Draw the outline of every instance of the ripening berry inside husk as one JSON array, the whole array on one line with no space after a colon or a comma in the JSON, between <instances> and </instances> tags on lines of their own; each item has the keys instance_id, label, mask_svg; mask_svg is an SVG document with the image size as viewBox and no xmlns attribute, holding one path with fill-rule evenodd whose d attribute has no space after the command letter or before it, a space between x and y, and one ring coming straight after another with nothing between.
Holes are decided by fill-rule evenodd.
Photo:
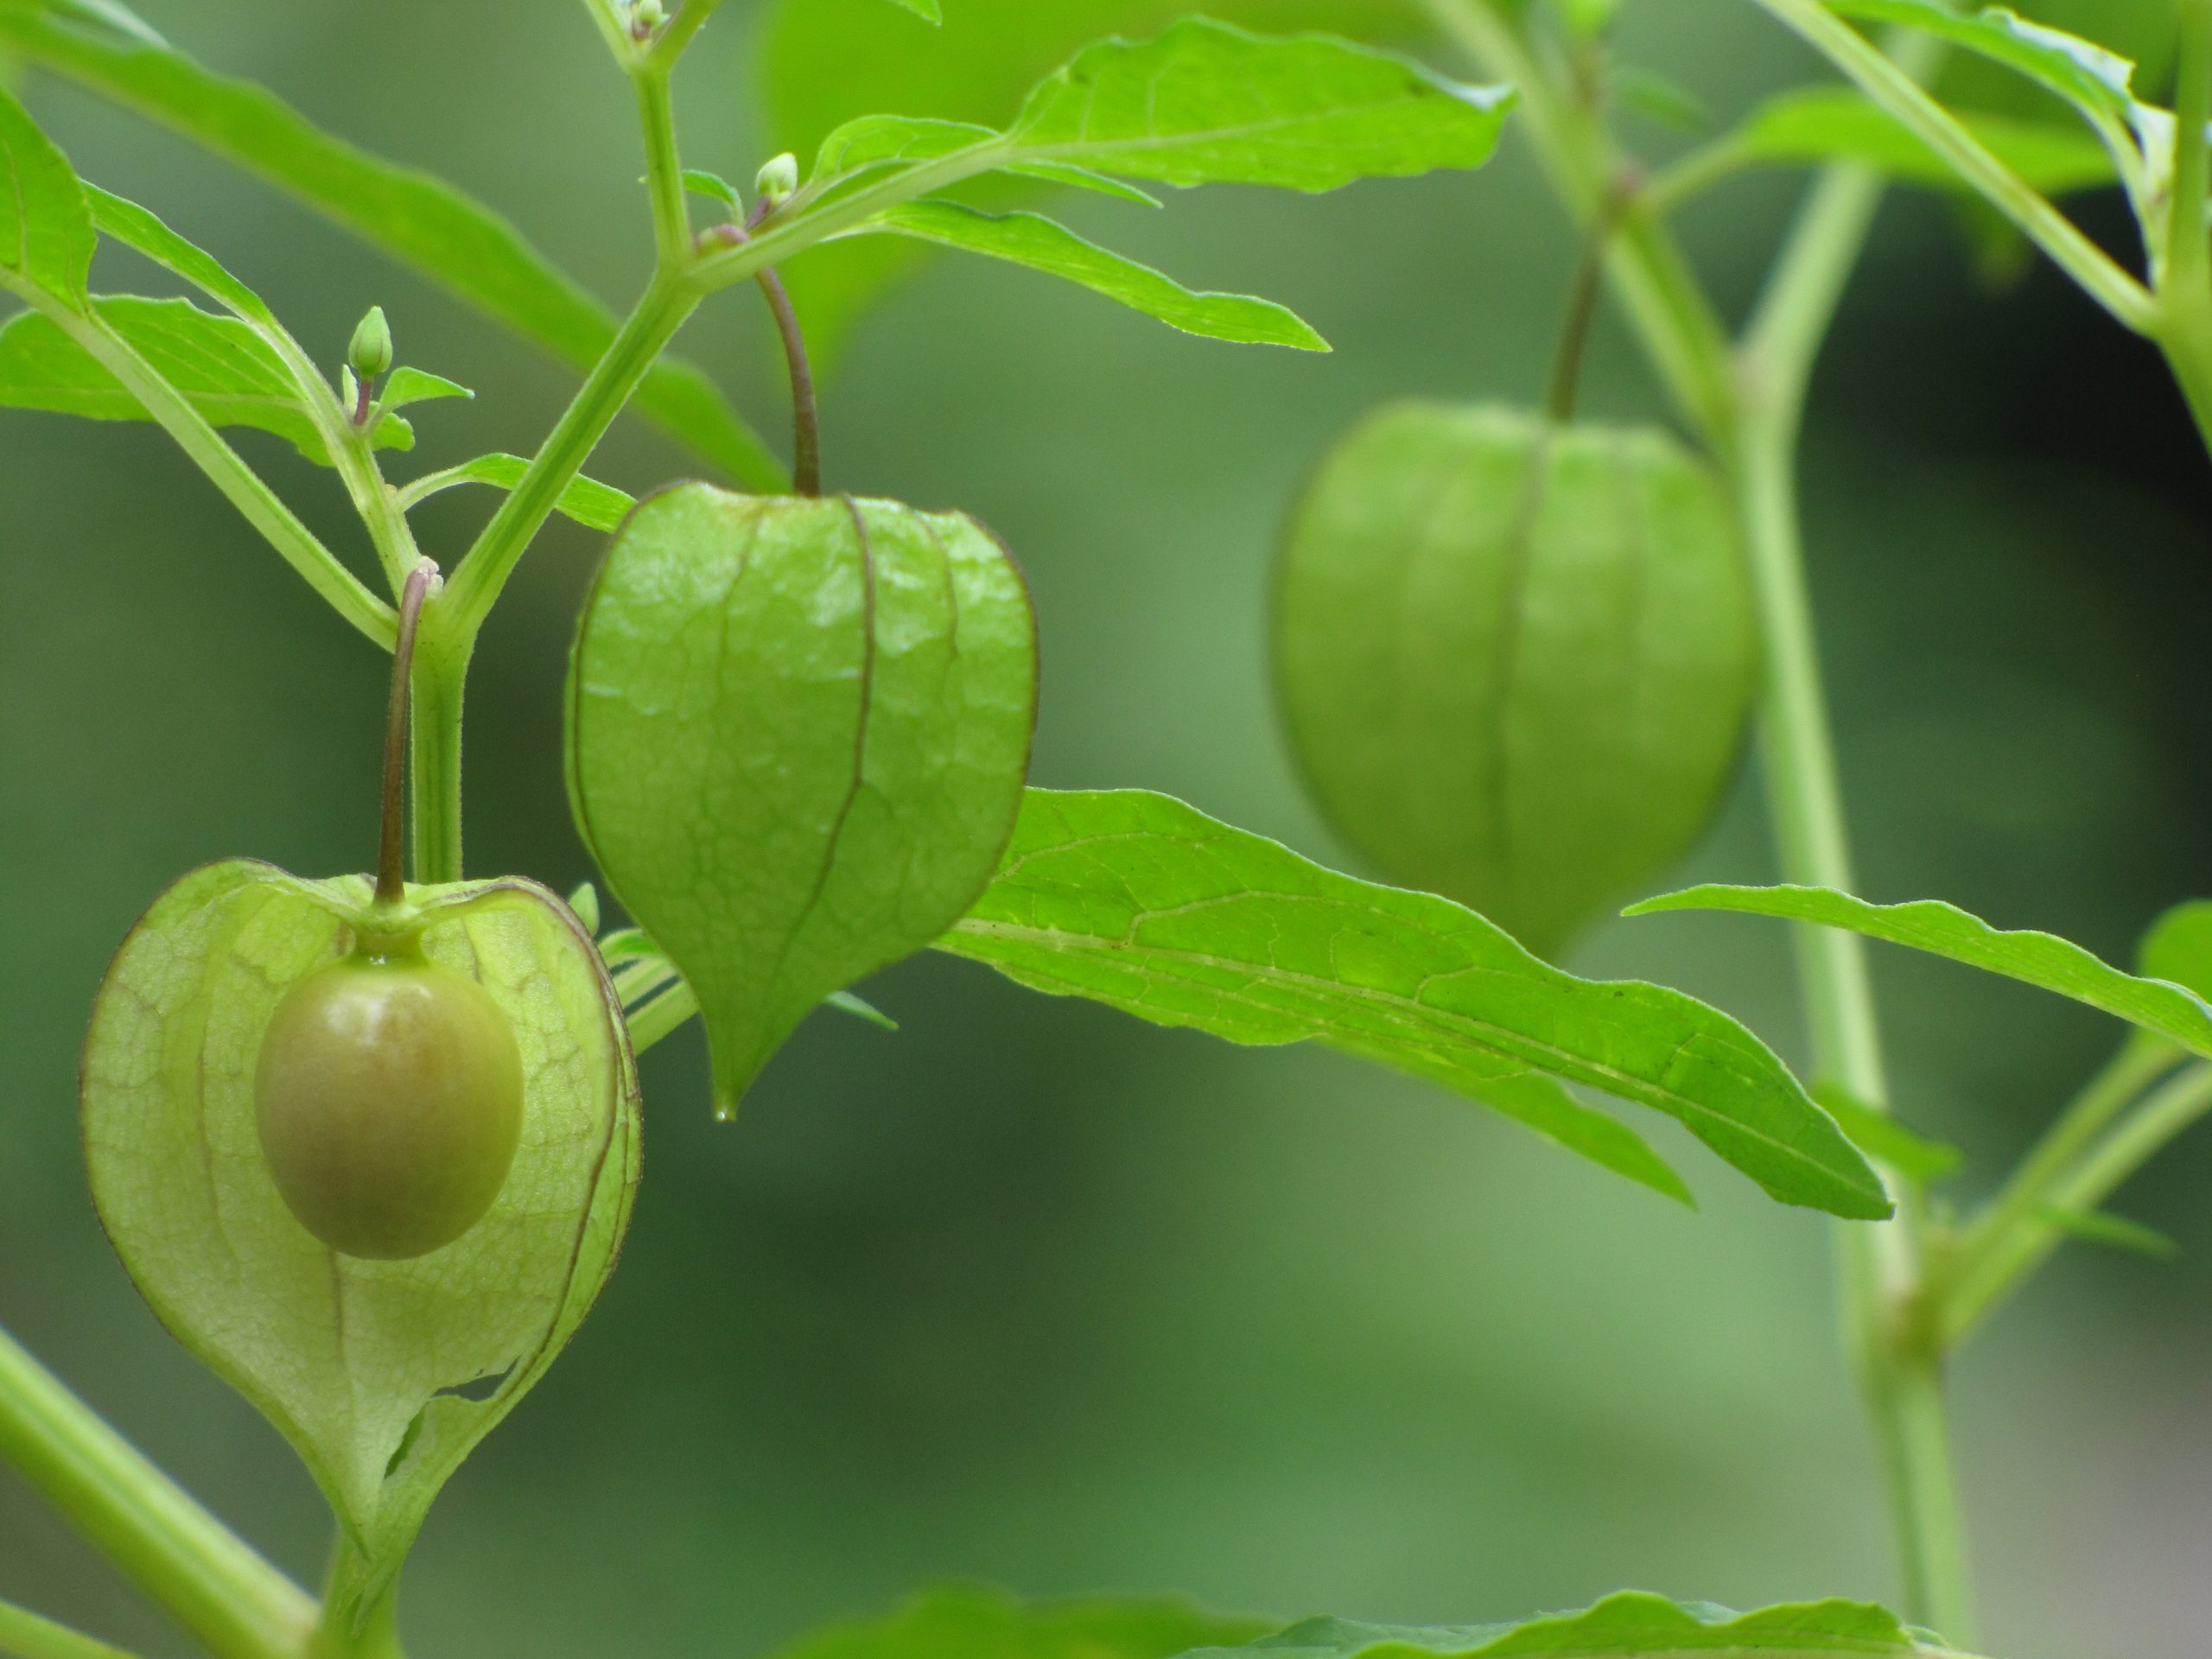
<instances>
[{"instance_id":1,"label":"ripening berry inside husk","mask_svg":"<svg viewBox=\"0 0 2212 1659\"><path fill-rule=\"evenodd\" d=\"M508 1019L477 982L418 955L349 956L315 970L280 1001L263 1042L255 1083L258 1137L276 1187L295 1217L316 1238L347 1256L391 1260L420 1256L457 1240L485 1216L505 1181L518 1145L523 1109L523 1067Z\"/></svg>"}]
</instances>

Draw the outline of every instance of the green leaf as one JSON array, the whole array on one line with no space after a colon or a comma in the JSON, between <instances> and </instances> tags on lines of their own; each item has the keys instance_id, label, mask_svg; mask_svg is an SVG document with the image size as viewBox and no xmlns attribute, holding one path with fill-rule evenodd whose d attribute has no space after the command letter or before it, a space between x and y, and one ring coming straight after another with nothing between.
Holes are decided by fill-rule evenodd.
<instances>
[{"instance_id":1,"label":"green leaf","mask_svg":"<svg viewBox=\"0 0 2212 1659\"><path fill-rule=\"evenodd\" d=\"M891 3L933 24L941 24L943 20L938 0L891 0Z\"/></svg>"},{"instance_id":2,"label":"green leaf","mask_svg":"<svg viewBox=\"0 0 2212 1659\"><path fill-rule=\"evenodd\" d=\"M2179 1255L2179 1246L2171 1237L2141 1224L2105 1211L2074 1210L2044 1205L2037 1208L2036 1217L2050 1227L2079 1241L2120 1249L2159 1260L2172 1260Z\"/></svg>"},{"instance_id":3,"label":"green leaf","mask_svg":"<svg viewBox=\"0 0 2212 1659\"><path fill-rule=\"evenodd\" d=\"M1448 82L1410 60L1328 36L1265 37L1205 18L1185 18L1144 42L1106 41L1087 48L1033 92L1007 135L1015 160L1070 162L1103 173L1183 186L1236 181L1315 192L1334 189L1363 178L1414 175L1444 168L1478 168L1491 156L1512 98L1510 91Z\"/></svg>"},{"instance_id":4,"label":"green leaf","mask_svg":"<svg viewBox=\"0 0 2212 1659\"><path fill-rule=\"evenodd\" d=\"M1753 607L1730 503L1708 466L1657 429L1566 426L1510 408L1408 400L1373 410L1323 457L1289 518L1277 569L1272 626L1274 667L1287 729L1304 773L1333 824L1391 880L1444 893L1497 923L1539 955L1554 956L1593 917L1674 865L1701 836L1738 761L1758 674Z\"/></svg>"},{"instance_id":5,"label":"green leaf","mask_svg":"<svg viewBox=\"0 0 2212 1659\"><path fill-rule=\"evenodd\" d=\"M928 200L901 205L868 221L855 233L891 232L1018 264L1072 281L1189 334L1236 342L1268 344L1313 351L1328 351L1327 343L1299 317L1280 305L1255 297L1189 290L1161 273L1092 244L1052 219L1026 212L993 215L949 200Z\"/></svg>"},{"instance_id":6,"label":"green leaf","mask_svg":"<svg viewBox=\"0 0 2212 1659\"><path fill-rule=\"evenodd\" d=\"M1360 1624L1331 1618L1315 1618L1243 1647L1198 1649L1183 1659L1224 1659L1228 1654L1266 1653L1272 1659L1418 1659L1419 1656L1443 1655L1453 1659L1674 1659L1675 1655L1726 1655L1730 1659L1873 1659L1877 1656L1916 1656L1922 1659L1965 1659L1920 1637L1880 1606L1839 1600L1776 1606L1743 1615L1703 1603L1680 1603L1644 1592L1624 1591L1579 1612L1546 1616L1523 1624L1431 1629Z\"/></svg>"},{"instance_id":7,"label":"green leaf","mask_svg":"<svg viewBox=\"0 0 2212 1659\"><path fill-rule=\"evenodd\" d=\"M457 486L480 484L510 491L518 486L531 465L523 456L492 453L418 479L399 490L402 508L410 509L431 495ZM556 504L557 512L588 527L604 531L615 531L636 504L634 499L621 490L580 475L567 486Z\"/></svg>"},{"instance_id":8,"label":"green leaf","mask_svg":"<svg viewBox=\"0 0 2212 1659\"><path fill-rule=\"evenodd\" d=\"M844 1623L817 1631L778 1651L773 1659L1169 1659L1198 1644L1238 1643L1271 1628L1268 1621L1216 1616L1176 1600L1088 1600L1023 1604L995 1590L948 1586L925 1592L887 1616Z\"/></svg>"},{"instance_id":9,"label":"green leaf","mask_svg":"<svg viewBox=\"0 0 2212 1659\"><path fill-rule=\"evenodd\" d=\"M1036 703L1034 622L1020 575L1000 543L970 519L874 500L744 497L687 485L642 503L614 541L588 597L569 675L569 790L578 823L613 893L666 952L699 998L712 1052L717 1109L726 1116L785 1035L827 995L928 944L959 918L988 880L1019 810Z\"/></svg>"},{"instance_id":10,"label":"green leaf","mask_svg":"<svg viewBox=\"0 0 2212 1659\"><path fill-rule=\"evenodd\" d=\"M1437 1083L1479 1101L1497 1081L1540 1071L1671 1116L1778 1199L1859 1218L1887 1216L1890 1205L1875 1174L1763 1043L1728 1016L1674 991L1640 983L1586 982L1548 967L1479 916L1435 895L1379 887L1325 870L1276 843L1215 822L1180 802L1142 791L1071 793L1031 790L1000 875L938 948L987 963L1036 990L1098 1000L1157 1024L1196 1028L1245 1045L1317 1043Z\"/></svg>"},{"instance_id":11,"label":"green leaf","mask_svg":"<svg viewBox=\"0 0 2212 1659\"><path fill-rule=\"evenodd\" d=\"M201 311L186 300L123 296L98 298L91 303L95 315L214 425L255 428L286 439L310 461L331 465L329 448L288 364L251 323ZM151 419L136 397L48 317L24 312L0 327L0 404L114 422ZM413 431L404 420L388 415L375 428L378 448L404 450L413 447Z\"/></svg>"},{"instance_id":12,"label":"green leaf","mask_svg":"<svg viewBox=\"0 0 2212 1659\"><path fill-rule=\"evenodd\" d=\"M2183 987L2208 1001L2212 1001L2212 901L2193 900L2172 907L2158 919L2138 948L2137 972L2144 977L2167 981Z\"/></svg>"},{"instance_id":13,"label":"green leaf","mask_svg":"<svg viewBox=\"0 0 2212 1659\"><path fill-rule=\"evenodd\" d=\"M1471 1097L1596 1164L1694 1210L1695 1199L1681 1177L1634 1131L1607 1115L1581 1103L1554 1078L1537 1072L1526 1072L1467 1086Z\"/></svg>"},{"instance_id":14,"label":"green leaf","mask_svg":"<svg viewBox=\"0 0 2212 1659\"><path fill-rule=\"evenodd\" d=\"M900 1027L897 1021L869 1002L849 992L842 990L830 994L824 1001L824 1005L890 1033L899 1033Z\"/></svg>"},{"instance_id":15,"label":"green leaf","mask_svg":"<svg viewBox=\"0 0 2212 1659\"><path fill-rule=\"evenodd\" d=\"M1959 1148L1923 1137L1891 1115L1867 1103L1839 1084L1823 1082L1815 1085L1812 1096L1864 1153L1912 1179L1924 1183L1936 1181L1955 1173L1964 1160Z\"/></svg>"},{"instance_id":16,"label":"green leaf","mask_svg":"<svg viewBox=\"0 0 2212 1659\"><path fill-rule=\"evenodd\" d=\"M1963 12L1937 0L1827 0L1832 10L1864 21L1917 29L1980 54L2018 73L2071 105L2097 124L2127 124L2134 101L2131 87L2134 66L2118 54L2082 38L2029 21L2002 6Z\"/></svg>"},{"instance_id":17,"label":"green leaf","mask_svg":"<svg viewBox=\"0 0 2212 1659\"><path fill-rule=\"evenodd\" d=\"M268 331L279 327L272 313L261 297L215 259L142 206L95 187L85 187L99 233L128 246L196 287L239 318Z\"/></svg>"},{"instance_id":18,"label":"green leaf","mask_svg":"<svg viewBox=\"0 0 2212 1659\"><path fill-rule=\"evenodd\" d=\"M691 168L684 171L683 176L685 188L691 193L717 201L729 209L734 216L741 218L746 211L743 197L736 187L716 174L702 169Z\"/></svg>"},{"instance_id":19,"label":"green leaf","mask_svg":"<svg viewBox=\"0 0 2212 1659\"><path fill-rule=\"evenodd\" d=\"M431 957L480 980L512 1022L525 1065L524 1131L513 1170L488 1216L453 1245L408 1262L365 1261L334 1255L298 1224L277 1192L258 1147L252 1084L261 1038L276 1005L294 983L347 947L371 897L365 877L309 883L242 860L188 874L155 903L117 955L97 1001L83 1063L83 1123L93 1196L106 1230L139 1288L179 1340L267 1414L303 1459L368 1565L359 1591L368 1600L396 1570L438 1489L469 1452L535 1382L580 1322L612 1268L638 1175L635 1073L613 990L587 933L553 894L519 880L413 890ZM499 1378L480 1399L454 1391Z\"/></svg>"},{"instance_id":20,"label":"green leaf","mask_svg":"<svg viewBox=\"0 0 2212 1659\"><path fill-rule=\"evenodd\" d=\"M2031 984L2105 1011L2202 1056L2212 1057L2212 1007L2190 989L2122 973L2077 945L2044 931L2004 931L1948 903L1927 900L1879 906L1826 888L1786 886L1763 887L1707 885L1646 901L1624 912L1631 916L1682 910L1732 911L1825 925L1913 948Z\"/></svg>"},{"instance_id":21,"label":"green leaf","mask_svg":"<svg viewBox=\"0 0 2212 1659\"><path fill-rule=\"evenodd\" d=\"M89 268L97 239L85 194L72 167L4 86L0 86L0 286L26 299L35 293L80 308L86 298Z\"/></svg>"},{"instance_id":22,"label":"green leaf","mask_svg":"<svg viewBox=\"0 0 2212 1659\"><path fill-rule=\"evenodd\" d=\"M2075 34L2028 20L2003 6L1959 13L1936 0L1827 0L1834 10L1865 21L1915 28L1954 43L2018 74L2069 106L2088 124L2105 149L2144 228L2156 281L2164 258L2172 181L2173 116L2137 99L2133 88L2136 66L2125 56Z\"/></svg>"},{"instance_id":23,"label":"green leaf","mask_svg":"<svg viewBox=\"0 0 2212 1659\"><path fill-rule=\"evenodd\" d=\"M98 23L65 0L0 0L0 43L124 107L160 123L253 174L447 289L485 315L581 369L594 363L615 337L617 323L607 308L532 246L509 221L429 174L393 165L319 130L283 101L254 85L213 74L133 20L120 5L102 4ZM753 487L781 487L782 466L697 367L664 358L639 393L636 405L703 457Z\"/></svg>"},{"instance_id":24,"label":"green leaf","mask_svg":"<svg viewBox=\"0 0 2212 1659\"><path fill-rule=\"evenodd\" d=\"M1143 35L1192 8L1172 0L963 0L937 35L922 35L876 0L783 0L770 10L762 51L764 88L774 148L809 155L839 125L878 111L901 111L968 124L971 136L984 137L1014 109L1037 82L1087 42L1109 34ZM926 245L893 238L859 238L818 248L786 270L786 279L803 317L817 373L834 363L861 313L883 290L922 264ZM1412 0L1212 0L1202 10L1217 18L1280 31L1323 29L1386 42L1426 40L1431 28ZM1039 193L1029 167L973 186L976 204L995 209L1026 205ZM823 62L836 62L836 74L820 73ZM1079 182L1058 173L1055 182Z\"/></svg>"},{"instance_id":25,"label":"green leaf","mask_svg":"<svg viewBox=\"0 0 2212 1659\"><path fill-rule=\"evenodd\" d=\"M1906 182L1933 188L1966 191L1968 188L1946 160L1891 115L1848 87L1811 87L1785 92L1764 103L1724 143L1747 162L1821 164L1842 159L1872 166ZM2116 183L2119 177L2110 154L2092 135L2056 122L1970 111L1954 111L1978 140L2024 181L2045 195L2055 197Z\"/></svg>"},{"instance_id":26,"label":"green leaf","mask_svg":"<svg viewBox=\"0 0 2212 1659\"><path fill-rule=\"evenodd\" d=\"M474 400L474 391L445 378L404 365L392 371L378 399L379 406L390 411L419 402L451 398Z\"/></svg>"}]
</instances>

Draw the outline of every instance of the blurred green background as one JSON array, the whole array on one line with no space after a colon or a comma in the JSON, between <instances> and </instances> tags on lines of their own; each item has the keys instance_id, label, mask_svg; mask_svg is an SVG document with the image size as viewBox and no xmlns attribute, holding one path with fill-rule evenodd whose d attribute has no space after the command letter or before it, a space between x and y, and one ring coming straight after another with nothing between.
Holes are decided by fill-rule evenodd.
<instances>
[{"instance_id":1,"label":"blurred green background","mask_svg":"<svg viewBox=\"0 0 2212 1659\"><path fill-rule=\"evenodd\" d=\"M1580 1603L1623 1584L1734 1603L1894 1589L1872 1471L1834 1339L1827 1230L1775 1206L1663 1126L1705 1205L1685 1213L1429 1089L1316 1052L1241 1052L1021 992L965 963L920 959L869 985L902 1033L817 1015L772 1068L734 1128L711 1123L696 1030L650 1056L646 1179L622 1270L568 1357L448 1490L410 1567L404 1621L422 1655L745 1655L936 1578L988 1578L1030 1593L1174 1590L1227 1608L1451 1623ZM1197 285L1266 292L1311 318L1338 348L1322 359L1199 342L1020 270L935 262L860 326L825 400L832 484L977 512L1019 550L1036 586L1047 661L1038 782L1156 787L1342 862L1294 781L1270 707L1259 605L1282 504L1315 451L1369 404L1402 392L1533 397L1573 248L1517 144L1491 170L1303 199L1215 189L1155 213L1086 199L1068 217ZM1814 564L1867 894L1942 897L2120 956L2164 903L2212 888L2206 703L2208 469L2158 362L2043 270L2002 294L1978 285L1950 213L1923 198L1891 207L1821 377L1808 461ZM368 861L384 668L243 526L156 432L0 412L0 1318L148 1450L295 1573L318 1572L326 1517L277 1437L164 1335L104 1244L80 1174L71 1094L84 1013L109 952L151 895L194 863L245 853L317 874ZM1959 1366L1959 1417L1993 1649L2019 1659L2196 1659L2212 1630L2211 1142L2197 1136L2123 1195L2121 1209L2181 1240L2177 1264L2071 1251ZM648 247L629 106L580 7L529 0L143 0L146 16L203 59L273 84L328 126L487 197L610 301L635 289ZM88 176L145 200L225 257L329 359L368 303L388 307L406 357L483 393L423 415L423 467L535 442L569 377L260 188L79 95L41 82L32 99ZM2097 1016L1967 972L1885 953L1878 960L1902 1108L1920 1128L1964 1142L1986 1184L2114 1039ZM550 531L486 636L470 708L471 865L570 884L588 874L561 791L557 686L591 535ZM1783 932L1747 918L1662 918L1604 929L1573 960L1582 972L1659 977L1713 998L1799 1053ZM1810 66L1745 0L1643 0L1628 7L1622 48L1729 112ZM182 1645L2 1471L0 1591L160 1658ZM769 143L754 82L764 15L730 0L680 85L691 161L748 179ZM1777 175L1699 205L1685 229L1729 306L1748 301L1799 183ZM717 303L683 342L777 431L779 374L748 294ZM1747 779L1695 870L1758 880L1770 874ZM1608 323L1587 396L1596 414L1656 412L1631 348ZM627 424L593 469L634 490L690 470L672 448ZM331 481L252 443L326 535L354 542ZM434 553L455 552L485 505L444 499L423 517ZM901 31L919 73L945 46L876 0L838 5Z\"/></svg>"}]
</instances>

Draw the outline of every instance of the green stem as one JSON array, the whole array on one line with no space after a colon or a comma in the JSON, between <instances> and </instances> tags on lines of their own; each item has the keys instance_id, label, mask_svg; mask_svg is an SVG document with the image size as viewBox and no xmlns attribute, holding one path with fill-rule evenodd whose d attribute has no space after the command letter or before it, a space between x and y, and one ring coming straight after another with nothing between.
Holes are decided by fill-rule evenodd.
<instances>
[{"instance_id":1,"label":"green stem","mask_svg":"<svg viewBox=\"0 0 2212 1659\"><path fill-rule=\"evenodd\" d=\"M471 642L523 554L614 420L702 299L702 289L681 276L658 274L517 485L449 579L443 603L451 608L454 630Z\"/></svg>"},{"instance_id":2,"label":"green stem","mask_svg":"<svg viewBox=\"0 0 2212 1659\"><path fill-rule=\"evenodd\" d=\"M124 1651L3 1601L0 1601L0 1654L13 1659L131 1659Z\"/></svg>"},{"instance_id":3,"label":"green stem","mask_svg":"<svg viewBox=\"0 0 2212 1659\"><path fill-rule=\"evenodd\" d=\"M219 1659L294 1659L315 1621L315 1603L112 1430L4 1332L0 1332L0 1455L128 1578Z\"/></svg>"},{"instance_id":4,"label":"green stem","mask_svg":"<svg viewBox=\"0 0 2212 1659\"><path fill-rule=\"evenodd\" d=\"M476 634L456 619L449 589L424 603L417 633L412 671L409 749L412 861L416 883L447 884L463 880L462 803L462 728L467 683Z\"/></svg>"},{"instance_id":5,"label":"green stem","mask_svg":"<svg viewBox=\"0 0 2212 1659\"><path fill-rule=\"evenodd\" d=\"M681 0L681 4L653 44L651 55L663 67L672 69L700 29L709 21L721 0Z\"/></svg>"},{"instance_id":6,"label":"green stem","mask_svg":"<svg viewBox=\"0 0 2212 1659\"><path fill-rule=\"evenodd\" d=\"M688 984L681 981L626 1016L633 1052L640 1054L678 1029L699 1010L696 996Z\"/></svg>"},{"instance_id":7,"label":"green stem","mask_svg":"<svg viewBox=\"0 0 2212 1659\"><path fill-rule=\"evenodd\" d=\"M2212 1108L2212 1065L2199 1064L2183 1072L2152 1096L2093 1147L2076 1148L2079 1160L2029 1193L1999 1222L1993 1211L1989 1226L1969 1235L1971 1251L1949 1283L1942 1307L1946 1340L1961 1341L2048 1260L2065 1237L2048 1219L2048 1212L2091 1212L2174 1138Z\"/></svg>"},{"instance_id":8,"label":"green stem","mask_svg":"<svg viewBox=\"0 0 2212 1659\"><path fill-rule=\"evenodd\" d=\"M2123 325L2139 334L2153 333L2158 315L2152 294L2050 202L2011 170L1891 58L1818 0L1757 0L1768 12L1819 51L1870 98L1942 156L1960 177L2026 235Z\"/></svg>"},{"instance_id":9,"label":"green stem","mask_svg":"<svg viewBox=\"0 0 2212 1659\"><path fill-rule=\"evenodd\" d=\"M658 257L663 270L681 270L691 257L691 228L675 124L669 70L656 58L645 57L632 69L646 150L648 186Z\"/></svg>"},{"instance_id":10,"label":"green stem","mask_svg":"<svg viewBox=\"0 0 2212 1659\"><path fill-rule=\"evenodd\" d=\"M304 1659L405 1659L397 1632L397 1588L390 1588L358 1618L353 1612L363 1588L364 1562L352 1543L341 1535L335 1548L322 1595L322 1616L311 1636Z\"/></svg>"},{"instance_id":11,"label":"green stem","mask_svg":"<svg viewBox=\"0 0 2212 1659\"><path fill-rule=\"evenodd\" d=\"M17 296L43 313L120 382L243 516L341 617L379 646L389 651L397 634L396 612L346 570L191 404L95 315L70 308L35 287L16 288Z\"/></svg>"},{"instance_id":12,"label":"green stem","mask_svg":"<svg viewBox=\"0 0 2212 1659\"><path fill-rule=\"evenodd\" d=\"M1831 168L1809 196L1738 355L1686 259L1647 207L1630 213L1615 244L1611 275L1649 358L1728 473L1745 530L1765 649L1760 746L1779 860L1789 880L1852 888L1852 861L1801 544L1796 454L1812 369L1880 200L1881 182L1860 168ZM1964 1643L1971 1623L1956 1483L1944 1419L1940 1357L1926 1338L1925 1224L1917 1192L1905 1192L1895 1222L1844 1230L1843 1287L1850 1343L1887 1477L1913 1615ZM1548 80L1514 28L1482 0L1427 0L1430 10L1491 74L1522 88L1523 118L1563 200L1586 226L1601 210L1620 167L1600 124ZM1802 990L1817 1071L1873 1105L1887 1101L1885 1069L1863 943L1838 931L1805 930L1796 938ZM1900 67L1854 34L1851 38L1916 96L1916 62Z\"/></svg>"},{"instance_id":13,"label":"green stem","mask_svg":"<svg viewBox=\"0 0 2212 1659\"><path fill-rule=\"evenodd\" d=\"M2179 58L2169 232L2158 272L2158 339L2209 450L2212 450L2212 239L2208 239L2208 193L2212 193L2212 155L2208 155L2207 124L2212 124L2212 0L2183 0L2179 9Z\"/></svg>"},{"instance_id":14,"label":"green stem","mask_svg":"<svg viewBox=\"0 0 2212 1659\"><path fill-rule=\"evenodd\" d=\"M2074 1171L2105 1130L2140 1094L2181 1063L2182 1052L2148 1037L2131 1038L2082 1090L1956 1243L1946 1266L1941 1297L1942 1331L1947 1347L1961 1344L2017 1282L2020 1237L2044 1230L2037 1213L2051 1205L2054 1189Z\"/></svg>"},{"instance_id":15,"label":"green stem","mask_svg":"<svg viewBox=\"0 0 2212 1659\"><path fill-rule=\"evenodd\" d=\"M1729 374L1727 331L1677 241L1645 205L1632 201L1624 209L1612 239L1608 275L1656 372L1688 418L1712 440L1733 423L1734 390ZM1485 77L1513 85L1520 92L1519 118L1554 188L1585 234L1605 211L1621 174L1620 162L1600 124L1570 96L1554 87L1517 32L1486 0L1425 0L1433 19L1481 67Z\"/></svg>"}]
</instances>

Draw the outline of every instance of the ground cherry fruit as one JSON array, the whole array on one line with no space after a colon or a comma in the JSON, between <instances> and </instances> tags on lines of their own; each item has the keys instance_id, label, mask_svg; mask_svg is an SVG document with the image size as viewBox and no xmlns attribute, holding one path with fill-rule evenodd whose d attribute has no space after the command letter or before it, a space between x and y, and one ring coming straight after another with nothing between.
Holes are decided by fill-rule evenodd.
<instances>
[{"instance_id":1,"label":"ground cherry fruit","mask_svg":"<svg viewBox=\"0 0 2212 1659\"><path fill-rule=\"evenodd\" d=\"M388 953L351 955L320 968L287 992L275 1010L262 1045L254 1088L258 1137L276 1186L294 1216L316 1238L345 1255L386 1261L417 1257L456 1241L486 1215L506 1179L519 1143L524 1092L521 1056L506 1017L476 981L405 947Z\"/></svg>"}]
</instances>

